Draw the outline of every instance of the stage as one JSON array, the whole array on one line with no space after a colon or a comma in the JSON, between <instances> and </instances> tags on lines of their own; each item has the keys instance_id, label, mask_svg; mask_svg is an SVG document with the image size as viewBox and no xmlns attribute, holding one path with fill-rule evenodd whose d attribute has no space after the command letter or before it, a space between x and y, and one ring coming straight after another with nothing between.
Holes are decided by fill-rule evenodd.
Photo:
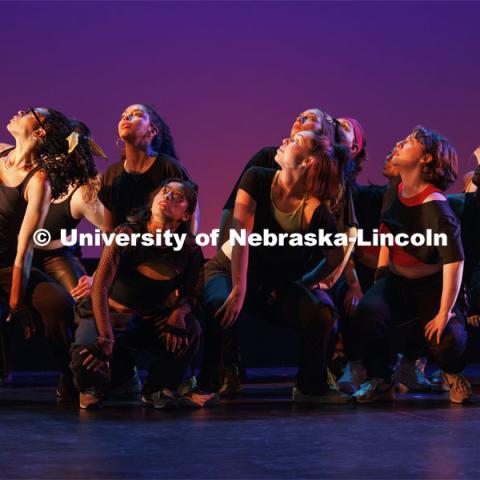
<instances>
[{"instance_id":1,"label":"stage","mask_svg":"<svg viewBox=\"0 0 480 480\"><path fill-rule=\"evenodd\" d=\"M252 369L248 371L249 382L238 399L225 401L218 407L202 410L159 411L141 406L135 398L109 400L101 411L84 411L73 405L55 403L55 386L57 375L53 373L20 373L14 376L14 385L0 388L0 422L2 430L0 452L1 478L89 478L328 478L478 478L480 463L478 455L478 438L480 430L480 365L467 369L467 374L476 384L472 404L462 406L449 404L448 393L398 394L394 404L327 406L292 405L289 399L294 369Z\"/></svg>"}]
</instances>

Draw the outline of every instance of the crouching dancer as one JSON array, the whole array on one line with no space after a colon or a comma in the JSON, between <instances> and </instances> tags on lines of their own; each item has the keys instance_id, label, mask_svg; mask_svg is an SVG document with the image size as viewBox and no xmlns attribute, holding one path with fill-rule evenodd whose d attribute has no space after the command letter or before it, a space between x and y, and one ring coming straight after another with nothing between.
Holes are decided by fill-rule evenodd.
<instances>
[{"instance_id":1,"label":"crouching dancer","mask_svg":"<svg viewBox=\"0 0 480 480\"><path fill-rule=\"evenodd\" d=\"M91 300L87 299L77 306L77 320L78 326L72 351L71 365L75 383L80 392L80 408L89 408L99 406L109 381L111 371L120 366L115 364L115 352L123 349L148 351L153 357L143 389L141 398L143 403L159 408L178 406L200 407L216 403L217 395L204 394L193 388L181 395L177 392L185 372L197 350L200 338L200 325L194 313L196 298L203 272L203 256L187 226L197 204L196 188L189 180L171 179L164 182L152 194L145 210L130 218L131 222L119 225L116 229L117 237L119 233L134 234L167 232L187 234L183 248L175 251L173 247L145 246L140 238L126 247L119 246L114 242L103 251L93 284Z\"/></svg>"},{"instance_id":2,"label":"crouching dancer","mask_svg":"<svg viewBox=\"0 0 480 480\"><path fill-rule=\"evenodd\" d=\"M368 378L353 395L359 403L393 399L392 366L400 339L406 360L411 362L428 352L445 373L445 378L450 387L450 400L455 403L461 403L469 399L471 392L470 384L463 374L466 342L465 319L456 302L461 283L464 259L459 223L442 192L453 183L457 175L457 156L453 147L443 137L424 127L417 127L407 138L396 145L391 164L399 171L402 180L395 195L384 205L380 230L386 233L406 234L411 241L406 246L394 245L381 248L375 284L363 297L352 321L352 336L359 342ZM447 241L445 245L414 245L412 235L425 234L429 229L435 234L443 234Z\"/></svg>"},{"instance_id":3,"label":"crouching dancer","mask_svg":"<svg viewBox=\"0 0 480 480\"><path fill-rule=\"evenodd\" d=\"M296 386L293 392L293 401L298 402L327 403L346 403L350 397L340 392L330 389L327 383L327 367L334 343L335 313L333 302L325 291L312 288L331 273L342 261L343 251L341 247L325 249L323 261L313 263L312 257L319 260L318 247L298 246L260 246L250 249L248 244L233 243L229 239L206 265L206 281L204 296L207 317L204 360L200 380L214 378L222 356L222 345L226 345L238 326L238 318L244 314L262 317L280 326L299 330L301 350ZM324 137L320 137L313 132L298 132L293 138L285 139L275 157L282 170L253 167L242 176L235 202L233 228L238 231L244 229L247 234L261 232L266 229L274 233L311 233L323 230L327 233L337 233L334 217L327 207L340 197L342 191L341 174L343 166L337 162L336 148ZM233 363L230 357L223 355L225 369Z\"/></svg>"}]
</instances>

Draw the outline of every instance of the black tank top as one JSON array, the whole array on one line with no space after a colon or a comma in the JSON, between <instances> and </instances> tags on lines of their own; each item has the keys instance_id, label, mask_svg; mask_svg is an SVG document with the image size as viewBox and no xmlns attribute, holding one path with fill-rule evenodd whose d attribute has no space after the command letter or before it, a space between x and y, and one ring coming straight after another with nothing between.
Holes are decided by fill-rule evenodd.
<instances>
[{"instance_id":1,"label":"black tank top","mask_svg":"<svg viewBox=\"0 0 480 480\"><path fill-rule=\"evenodd\" d=\"M44 224L44 228L50 232L52 241L60 238L60 230L62 229L71 230L77 227L81 219L75 219L71 214L71 210L70 206L73 195L79 187L76 187L66 199L58 203L51 203Z\"/></svg>"},{"instance_id":2,"label":"black tank top","mask_svg":"<svg viewBox=\"0 0 480 480\"><path fill-rule=\"evenodd\" d=\"M14 187L9 187L0 182L0 268L12 266L14 262L17 250L18 235L21 227L27 206L27 202L24 197L25 189L31 177L38 171L40 167L35 167L30 171L19 185Z\"/></svg>"}]
</instances>

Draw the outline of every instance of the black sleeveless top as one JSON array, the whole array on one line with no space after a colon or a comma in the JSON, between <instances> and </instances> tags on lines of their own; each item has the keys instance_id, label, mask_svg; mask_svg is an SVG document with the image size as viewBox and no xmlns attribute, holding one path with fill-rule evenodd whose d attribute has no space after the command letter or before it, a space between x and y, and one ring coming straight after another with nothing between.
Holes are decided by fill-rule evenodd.
<instances>
[{"instance_id":1,"label":"black sleeveless top","mask_svg":"<svg viewBox=\"0 0 480 480\"><path fill-rule=\"evenodd\" d=\"M79 187L76 187L66 199L61 202L55 203L51 203L44 224L43 228L49 231L51 235L51 239L54 240L60 239L60 230L63 229L70 230L75 229L82 219L77 219L72 216L70 206L73 195Z\"/></svg>"},{"instance_id":2,"label":"black sleeveless top","mask_svg":"<svg viewBox=\"0 0 480 480\"><path fill-rule=\"evenodd\" d=\"M0 268L9 267L13 265L16 256L17 248L18 236L23 220L27 206L27 202L24 197L25 189L30 179L40 168L36 167L30 171L19 185L14 187L9 187L0 182Z\"/></svg>"}]
</instances>

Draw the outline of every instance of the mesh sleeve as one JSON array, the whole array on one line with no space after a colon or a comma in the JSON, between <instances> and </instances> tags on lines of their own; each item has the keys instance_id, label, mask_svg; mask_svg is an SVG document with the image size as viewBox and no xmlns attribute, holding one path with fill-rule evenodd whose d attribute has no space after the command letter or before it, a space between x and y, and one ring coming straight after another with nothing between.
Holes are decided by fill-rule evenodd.
<instances>
[{"instance_id":1,"label":"mesh sleeve","mask_svg":"<svg viewBox=\"0 0 480 480\"><path fill-rule=\"evenodd\" d=\"M113 241L111 245L104 248L95 274L92 291L92 306L93 312L97 325L109 325L110 321L110 315L108 298L110 290L121 262L128 252L128 247L120 247ZM133 229L124 223L115 229L114 234L125 233L129 234L133 233Z\"/></svg>"}]
</instances>

